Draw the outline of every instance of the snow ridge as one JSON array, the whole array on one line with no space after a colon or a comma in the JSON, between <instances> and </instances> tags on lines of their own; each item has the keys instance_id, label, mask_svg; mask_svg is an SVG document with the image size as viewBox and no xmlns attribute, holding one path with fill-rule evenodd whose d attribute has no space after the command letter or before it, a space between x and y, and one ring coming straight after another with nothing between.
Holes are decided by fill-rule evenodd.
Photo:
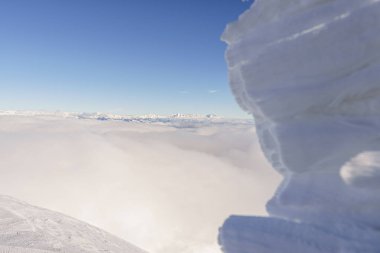
<instances>
[{"instance_id":1,"label":"snow ridge","mask_svg":"<svg viewBox=\"0 0 380 253\"><path fill-rule=\"evenodd\" d=\"M99 252L122 253L147 253L142 250L97 228L61 214L44 209L36 207L9 197L0 195L0 253L44 253L55 252L72 253Z\"/></svg>"}]
</instances>

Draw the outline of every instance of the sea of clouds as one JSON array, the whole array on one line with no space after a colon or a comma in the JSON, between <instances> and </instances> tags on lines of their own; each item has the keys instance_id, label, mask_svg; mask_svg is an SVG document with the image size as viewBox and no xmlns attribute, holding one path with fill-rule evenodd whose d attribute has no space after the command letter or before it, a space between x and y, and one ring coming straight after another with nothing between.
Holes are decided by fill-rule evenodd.
<instances>
[{"instance_id":1,"label":"sea of clouds","mask_svg":"<svg viewBox=\"0 0 380 253\"><path fill-rule=\"evenodd\" d=\"M266 215L265 203L272 195L281 178L269 167L262 154L255 133L253 121L247 120L202 119L149 122L128 122L121 120L109 120L105 121L48 115L19 115L0 115L0 194L12 196L36 205L64 213L97 226L153 253L209 253L220 252L217 242L218 228L229 215L234 214Z\"/></svg>"}]
</instances>

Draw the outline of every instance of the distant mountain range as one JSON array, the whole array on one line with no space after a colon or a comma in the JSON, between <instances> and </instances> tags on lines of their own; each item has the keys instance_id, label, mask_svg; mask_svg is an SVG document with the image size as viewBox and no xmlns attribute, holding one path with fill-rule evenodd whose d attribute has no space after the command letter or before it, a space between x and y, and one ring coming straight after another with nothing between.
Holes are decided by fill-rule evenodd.
<instances>
[{"instance_id":1,"label":"distant mountain range","mask_svg":"<svg viewBox=\"0 0 380 253\"><path fill-rule=\"evenodd\" d=\"M203 115L195 114L184 114L162 115L155 114L139 115L125 115L102 113L97 112L93 113L62 112L28 111L5 110L0 110L0 116L34 116L57 117L70 118L100 120L105 121L110 120L114 120L130 122L153 123L175 123L182 122L202 123L206 122L219 123L227 123L238 122L239 124L244 123L252 124L254 120L250 119L236 119L226 118L212 114Z\"/></svg>"}]
</instances>

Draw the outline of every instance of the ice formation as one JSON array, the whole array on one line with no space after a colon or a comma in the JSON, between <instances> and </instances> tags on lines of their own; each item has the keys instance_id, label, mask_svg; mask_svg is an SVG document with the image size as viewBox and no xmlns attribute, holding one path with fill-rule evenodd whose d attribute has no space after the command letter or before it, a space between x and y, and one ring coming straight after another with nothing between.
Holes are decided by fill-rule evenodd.
<instances>
[{"instance_id":1,"label":"ice formation","mask_svg":"<svg viewBox=\"0 0 380 253\"><path fill-rule=\"evenodd\" d=\"M276 252L303 253L315 252L332 253L364 252L371 253L380 252L380 93L380 0L256 0L250 9L243 14L236 23L229 24L223 36L228 45L227 56L231 86L239 104L254 116L263 152L274 168L284 176L284 180L267 206L270 218L231 216L220 229L219 241L225 253L272 253Z\"/></svg>"},{"instance_id":2,"label":"ice formation","mask_svg":"<svg viewBox=\"0 0 380 253\"><path fill-rule=\"evenodd\" d=\"M35 207L7 196L0 196L0 252L5 253L51 253L55 252L70 253L87 253L98 252L121 253L146 253L146 252L97 228L69 217L48 210Z\"/></svg>"}]
</instances>

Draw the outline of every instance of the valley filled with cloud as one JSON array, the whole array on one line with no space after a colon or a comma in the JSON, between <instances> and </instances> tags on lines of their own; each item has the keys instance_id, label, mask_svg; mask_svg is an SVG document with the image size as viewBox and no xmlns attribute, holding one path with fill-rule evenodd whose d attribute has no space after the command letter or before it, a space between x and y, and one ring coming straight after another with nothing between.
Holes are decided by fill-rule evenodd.
<instances>
[{"instance_id":1,"label":"valley filled with cloud","mask_svg":"<svg viewBox=\"0 0 380 253\"><path fill-rule=\"evenodd\" d=\"M0 192L36 205L66 214L97 226L150 252L165 253L186 253L219 252L217 241L218 229L226 218L232 214L247 215L266 215L265 204L273 194L276 186L280 181L280 176L273 171L263 156L255 132L253 120L230 120L221 118L180 116L168 117L149 116L130 118L83 115L30 113L4 113L0 114L0 165L1 171Z\"/></svg>"}]
</instances>

